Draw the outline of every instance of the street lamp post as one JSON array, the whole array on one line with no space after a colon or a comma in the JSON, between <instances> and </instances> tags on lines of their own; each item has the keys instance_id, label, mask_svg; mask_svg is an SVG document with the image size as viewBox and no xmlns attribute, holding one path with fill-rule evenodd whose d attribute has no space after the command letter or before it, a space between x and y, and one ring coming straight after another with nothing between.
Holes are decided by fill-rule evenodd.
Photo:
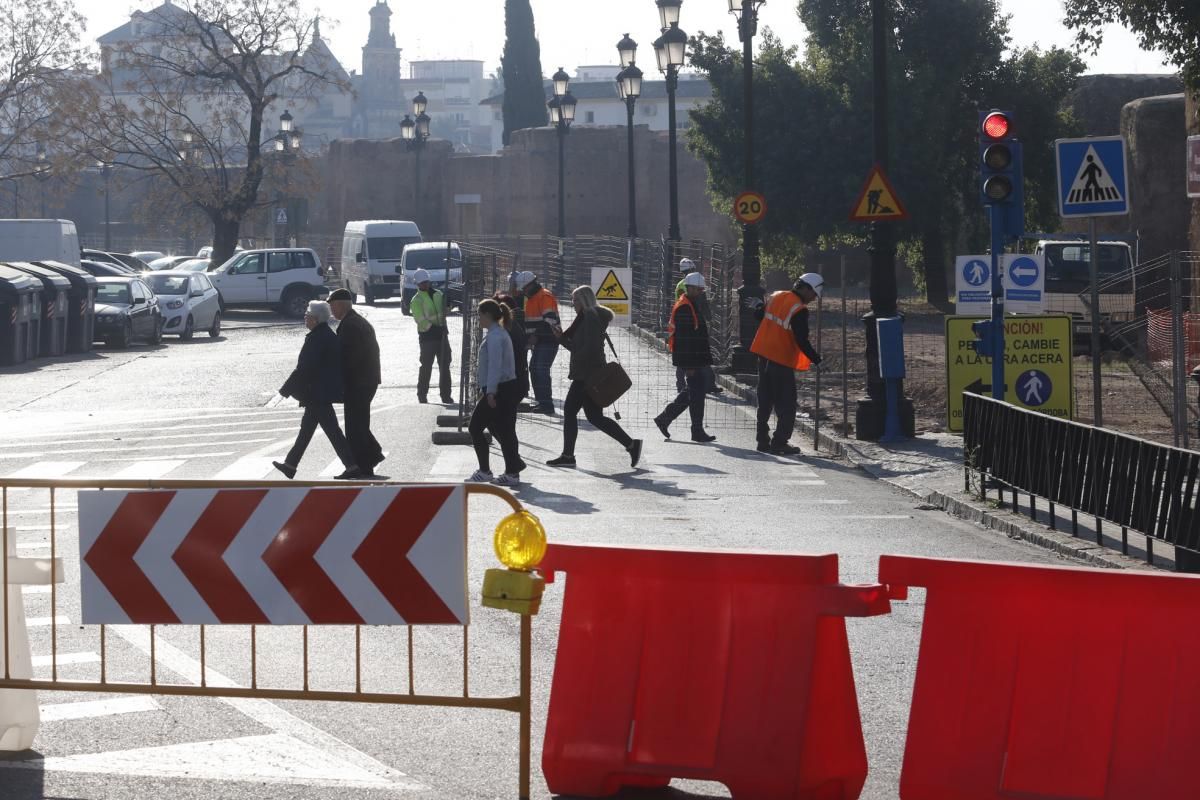
<instances>
[{"instance_id":1,"label":"street lamp post","mask_svg":"<svg viewBox=\"0 0 1200 800\"><path fill-rule=\"evenodd\" d=\"M40 198L40 218L46 219L46 182L50 176L50 167L45 150L39 146L36 155L36 163L34 173L39 184Z\"/></svg>"},{"instance_id":2,"label":"street lamp post","mask_svg":"<svg viewBox=\"0 0 1200 800\"><path fill-rule=\"evenodd\" d=\"M422 203L421 184L421 155L426 143L430 136L430 127L431 119L426 113L427 99L421 90L412 101L412 117L406 114L400 124L402 138L405 142L407 150L415 152L414 181L414 214L419 220Z\"/></svg>"},{"instance_id":3,"label":"street lamp post","mask_svg":"<svg viewBox=\"0 0 1200 800\"><path fill-rule=\"evenodd\" d=\"M290 206L290 178L289 169L292 162L302 147L302 131L294 127L294 120L288 109L280 117L280 128L274 139L274 149L281 159L283 167L284 185L282 196L282 206L285 215L284 228L284 246L292 246L292 217Z\"/></svg>"},{"instance_id":4,"label":"street lamp post","mask_svg":"<svg viewBox=\"0 0 1200 800\"><path fill-rule=\"evenodd\" d=\"M106 252L111 251L112 247L111 236L110 197L110 179L112 168L112 163L102 159L97 161L97 165L103 178L104 186L104 246Z\"/></svg>"},{"instance_id":5,"label":"street lamp post","mask_svg":"<svg viewBox=\"0 0 1200 800\"><path fill-rule=\"evenodd\" d=\"M636 185L634 129L634 113L636 102L641 93L643 73L635 64L637 45L626 33L617 46L620 56L620 62L623 68L616 78L619 94L626 104L627 116L628 182L628 236L631 240L637 237L636 206Z\"/></svg>"},{"instance_id":6,"label":"street lamp post","mask_svg":"<svg viewBox=\"0 0 1200 800\"><path fill-rule=\"evenodd\" d=\"M551 124L556 128L558 143L558 239L566 238L565 201L565 138L574 119L577 101L569 90L570 76L560 67L552 77L554 97L547 103Z\"/></svg>"},{"instance_id":7,"label":"street lamp post","mask_svg":"<svg viewBox=\"0 0 1200 800\"><path fill-rule=\"evenodd\" d=\"M669 221L668 238L673 244L681 239L678 202L677 126L676 119L676 95L678 83L678 72L685 62L686 55L687 35L678 26L678 9L676 8L674 19L654 44L658 68L665 74L668 99L669 173Z\"/></svg>"},{"instance_id":8,"label":"street lamp post","mask_svg":"<svg viewBox=\"0 0 1200 800\"><path fill-rule=\"evenodd\" d=\"M739 288L739 344L734 353L734 365L737 372L754 372L754 357L749 350L759 325L753 311L762 304L764 293L761 283L758 230L754 224L742 223L743 258L743 286ZM743 46L744 163L744 191L755 191L753 92L753 39L757 32L758 10L766 0L728 0L728 9L737 19L739 37Z\"/></svg>"}]
</instances>

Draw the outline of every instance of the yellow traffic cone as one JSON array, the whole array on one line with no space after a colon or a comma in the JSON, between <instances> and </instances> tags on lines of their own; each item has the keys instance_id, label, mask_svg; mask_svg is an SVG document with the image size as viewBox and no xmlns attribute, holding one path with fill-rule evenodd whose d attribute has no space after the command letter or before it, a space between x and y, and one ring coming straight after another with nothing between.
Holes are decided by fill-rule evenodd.
<instances>
[{"instance_id":1,"label":"yellow traffic cone","mask_svg":"<svg viewBox=\"0 0 1200 800\"><path fill-rule=\"evenodd\" d=\"M0 615L6 615L8 622L7 656L9 676L13 679L28 679L33 677L31 655L25 617L25 610L21 589L21 585L49 585L52 579L57 583L64 582L62 559L55 559L52 570L51 559L15 558L16 531L9 529L7 536L8 584L0 594ZM34 690L0 689L0 751L18 751L31 749L40 721L37 694ZM4 667L6 652L4 637L0 634L0 678L4 678Z\"/></svg>"}]
</instances>

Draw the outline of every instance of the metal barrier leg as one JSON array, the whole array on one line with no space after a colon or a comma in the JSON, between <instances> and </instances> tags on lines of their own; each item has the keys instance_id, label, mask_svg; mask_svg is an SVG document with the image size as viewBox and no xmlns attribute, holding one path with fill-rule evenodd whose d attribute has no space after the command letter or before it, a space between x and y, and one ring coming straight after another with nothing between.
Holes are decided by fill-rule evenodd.
<instances>
[{"instance_id":1,"label":"metal barrier leg","mask_svg":"<svg viewBox=\"0 0 1200 800\"><path fill-rule=\"evenodd\" d=\"M522 800L527 800L530 796L531 770L531 639L532 617L522 613L520 625L520 648L521 652L520 679L520 712L519 795Z\"/></svg>"}]
</instances>

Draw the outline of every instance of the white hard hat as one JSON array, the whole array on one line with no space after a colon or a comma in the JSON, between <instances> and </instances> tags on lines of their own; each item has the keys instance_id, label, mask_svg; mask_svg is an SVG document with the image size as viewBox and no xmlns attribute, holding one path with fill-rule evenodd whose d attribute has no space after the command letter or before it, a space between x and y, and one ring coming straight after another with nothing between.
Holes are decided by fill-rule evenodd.
<instances>
[{"instance_id":1,"label":"white hard hat","mask_svg":"<svg viewBox=\"0 0 1200 800\"><path fill-rule=\"evenodd\" d=\"M413 281L418 285L431 280L428 271L424 269L417 269L413 274Z\"/></svg>"},{"instance_id":2,"label":"white hard hat","mask_svg":"<svg viewBox=\"0 0 1200 800\"><path fill-rule=\"evenodd\" d=\"M533 272L528 271L524 271L520 273L518 281L519 288L523 289L530 284L535 282L537 278Z\"/></svg>"},{"instance_id":3,"label":"white hard hat","mask_svg":"<svg viewBox=\"0 0 1200 800\"><path fill-rule=\"evenodd\" d=\"M693 286L701 288L706 288L706 283L702 274L698 272L693 272L684 277L684 286Z\"/></svg>"},{"instance_id":4,"label":"white hard hat","mask_svg":"<svg viewBox=\"0 0 1200 800\"><path fill-rule=\"evenodd\" d=\"M692 259L685 257L679 261L679 268L682 273L688 273L696 271L696 265Z\"/></svg>"},{"instance_id":5,"label":"white hard hat","mask_svg":"<svg viewBox=\"0 0 1200 800\"><path fill-rule=\"evenodd\" d=\"M818 297L821 297L823 290L824 280L821 274L809 272L800 276L797 283L805 283L813 290Z\"/></svg>"}]
</instances>

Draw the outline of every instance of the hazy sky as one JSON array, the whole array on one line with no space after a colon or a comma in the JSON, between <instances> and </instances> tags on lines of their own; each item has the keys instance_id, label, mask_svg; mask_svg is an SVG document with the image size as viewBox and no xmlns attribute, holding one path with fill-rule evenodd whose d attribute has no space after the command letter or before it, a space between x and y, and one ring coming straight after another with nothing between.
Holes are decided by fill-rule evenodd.
<instances>
[{"instance_id":1,"label":"hazy sky","mask_svg":"<svg viewBox=\"0 0 1200 800\"><path fill-rule=\"evenodd\" d=\"M544 71L549 75L560 65L571 71L576 65L616 63L615 44L626 31L640 44L639 63L654 65L650 43L658 36L658 14L653 0L532 0ZM391 24L405 60L459 58L482 59L489 71L497 65L503 44L503 0L389 0L393 13ZM368 10L377 0L301 0L302 7L317 9L337 22L322 32L347 70L361 69L361 47L365 44L369 25ZM1062 25L1061 4L1055 0L1001 0L1001 6L1012 18L1013 42L1019 46L1067 46L1073 37ZM1088 72L1153 72L1174 71L1159 54L1139 50L1135 38L1121 28L1107 29L1104 46L1097 56L1087 57ZM735 21L727 11L727 0L684 0L680 26L688 33L725 31L726 40L737 42ZM133 9L150 10L162 0L75 0L78 9L88 20L89 40L124 23ZM761 24L772 28L785 42L802 43L805 33L796 16L794 0L767 0L760 13Z\"/></svg>"}]
</instances>

